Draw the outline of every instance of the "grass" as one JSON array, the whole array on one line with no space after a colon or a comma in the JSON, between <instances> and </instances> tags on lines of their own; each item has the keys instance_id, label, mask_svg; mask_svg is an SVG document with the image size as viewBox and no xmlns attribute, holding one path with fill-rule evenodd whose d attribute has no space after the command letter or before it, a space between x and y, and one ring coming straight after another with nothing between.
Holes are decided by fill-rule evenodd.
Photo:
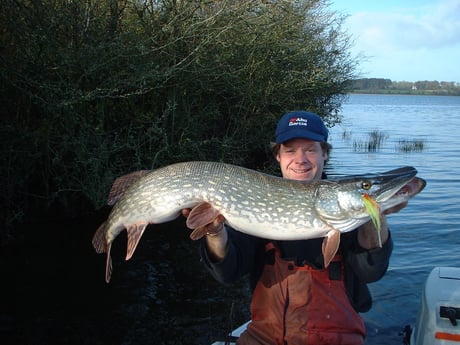
<instances>
[{"instance_id":1,"label":"grass","mask_svg":"<svg viewBox=\"0 0 460 345\"><path fill-rule=\"evenodd\" d=\"M384 131L374 130L370 132L369 131L367 139L361 140L353 139L353 150L356 152L377 152L382 149L386 141L389 137ZM400 139L396 145L396 151L405 153L416 152L422 152L425 147L425 140L421 139ZM347 141L351 141L351 131L345 129L342 135L342 139Z\"/></svg>"},{"instance_id":2,"label":"grass","mask_svg":"<svg viewBox=\"0 0 460 345\"><path fill-rule=\"evenodd\" d=\"M425 141L423 140L418 139L410 140L403 139L398 141L397 150L398 151L407 153L408 152L422 152L425 146Z\"/></svg>"},{"instance_id":3,"label":"grass","mask_svg":"<svg viewBox=\"0 0 460 345\"><path fill-rule=\"evenodd\" d=\"M374 130L369 133L367 140L363 140L359 141L358 140L354 140L353 145L355 153L356 152L376 152L381 149L385 141L388 137L384 132L376 130Z\"/></svg>"}]
</instances>

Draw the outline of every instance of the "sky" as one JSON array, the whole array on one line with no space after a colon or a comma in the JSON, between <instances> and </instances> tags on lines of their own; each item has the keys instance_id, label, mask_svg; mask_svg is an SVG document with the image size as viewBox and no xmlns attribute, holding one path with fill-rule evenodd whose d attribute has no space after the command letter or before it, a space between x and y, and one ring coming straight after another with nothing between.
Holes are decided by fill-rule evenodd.
<instances>
[{"instance_id":1,"label":"sky","mask_svg":"<svg viewBox=\"0 0 460 345\"><path fill-rule=\"evenodd\" d=\"M330 9L348 16L343 27L346 33L350 35L354 43L351 50L352 55L362 57L358 70L361 78L385 78L394 81L412 81L432 80L455 82L460 83L460 0L330 0Z\"/></svg>"}]
</instances>

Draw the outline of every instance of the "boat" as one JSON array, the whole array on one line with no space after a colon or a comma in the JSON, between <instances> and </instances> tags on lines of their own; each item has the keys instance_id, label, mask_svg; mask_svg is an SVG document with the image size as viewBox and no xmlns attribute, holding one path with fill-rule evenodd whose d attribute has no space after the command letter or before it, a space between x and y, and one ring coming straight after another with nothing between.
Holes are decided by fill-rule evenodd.
<instances>
[{"instance_id":1,"label":"boat","mask_svg":"<svg viewBox=\"0 0 460 345\"><path fill-rule=\"evenodd\" d=\"M428 276L422 294L419 311L416 323L414 328L410 329L410 338L409 345L425 345L460 344L460 327L459 323L460 317L460 268L454 267L435 267Z\"/></svg>"},{"instance_id":2,"label":"boat","mask_svg":"<svg viewBox=\"0 0 460 345\"><path fill-rule=\"evenodd\" d=\"M248 321L232 331L227 337L227 339L221 341L217 341L212 344L213 345L232 345L236 344L236 341L239 337L246 329L246 328L250 321Z\"/></svg>"},{"instance_id":3,"label":"boat","mask_svg":"<svg viewBox=\"0 0 460 345\"><path fill-rule=\"evenodd\" d=\"M426 279L421 298L419 310L416 321L415 326L405 326L403 332L404 337L403 342L404 345L451 345L460 344L460 268L456 267L435 267ZM250 320L231 332L224 341L216 341L211 345L234 345L241 334L246 328Z\"/></svg>"}]
</instances>

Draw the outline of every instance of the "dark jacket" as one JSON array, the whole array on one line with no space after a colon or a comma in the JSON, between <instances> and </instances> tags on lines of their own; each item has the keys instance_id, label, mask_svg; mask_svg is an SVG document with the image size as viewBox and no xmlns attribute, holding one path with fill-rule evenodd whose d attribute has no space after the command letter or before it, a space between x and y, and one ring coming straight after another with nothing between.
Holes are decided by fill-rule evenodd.
<instances>
[{"instance_id":1,"label":"dark jacket","mask_svg":"<svg viewBox=\"0 0 460 345\"><path fill-rule=\"evenodd\" d=\"M385 273L389 264L389 260L393 247L391 235L381 249L366 250L359 246L357 238L357 231L341 234L340 251L344 260L345 275L344 279L350 301L355 310L359 312L365 312L371 308L372 300L367 284L379 280ZM254 289L262 271L263 266L267 261L265 246L268 240L254 237L237 231L227 227L228 235L228 253L222 261L213 262L209 259L206 249L205 241L203 240L200 247L200 254L204 263L216 280L223 283L231 283L243 276L249 275L252 289ZM281 251L283 259L292 260L299 265L308 265L318 269L323 268L323 259L321 250L322 238L317 239L290 241L273 241Z\"/></svg>"}]
</instances>

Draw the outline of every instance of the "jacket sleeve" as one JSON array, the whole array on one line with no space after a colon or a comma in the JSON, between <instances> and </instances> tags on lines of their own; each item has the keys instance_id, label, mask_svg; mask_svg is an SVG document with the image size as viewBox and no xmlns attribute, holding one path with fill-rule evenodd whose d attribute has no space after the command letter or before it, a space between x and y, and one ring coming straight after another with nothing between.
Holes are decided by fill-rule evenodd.
<instances>
[{"instance_id":1,"label":"jacket sleeve","mask_svg":"<svg viewBox=\"0 0 460 345\"><path fill-rule=\"evenodd\" d=\"M357 312L367 312L372 306L372 298L367 283L374 282L382 278L388 268L389 262L393 247L393 242L391 236L391 232L387 241L383 244L382 248L378 248L370 250L366 250L359 245L357 237L357 230L347 234L343 240L343 252L345 263L345 283L350 302Z\"/></svg>"},{"instance_id":2,"label":"jacket sleeve","mask_svg":"<svg viewBox=\"0 0 460 345\"><path fill-rule=\"evenodd\" d=\"M350 250L345 254L347 266L351 268L355 276L363 283L369 283L377 281L382 278L388 269L390 257L393 249L393 243L390 232L388 239L381 248L377 248L370 250L364 249L359 245L357 237L357 231L352 231L349 235L346 241L350 243L346 246Z\"/></svg>"},{"instance_id":3,"label":"jacket sleeve","mask_svg":"<svg viewBox=\"0 0 460 345\"><path fill-rule=\"evenodd\" d=\"M201 258L205 266L216 280L222 283L230 283L235 281L247 274L252 272L256 261L260 240L254 237L237 231L229 227L226 227L228 234L228 250L226 256L221 261L213 262L209 257L206 247L206 240L202 238L199 249Z\"/></svg>"}]
</instances>

